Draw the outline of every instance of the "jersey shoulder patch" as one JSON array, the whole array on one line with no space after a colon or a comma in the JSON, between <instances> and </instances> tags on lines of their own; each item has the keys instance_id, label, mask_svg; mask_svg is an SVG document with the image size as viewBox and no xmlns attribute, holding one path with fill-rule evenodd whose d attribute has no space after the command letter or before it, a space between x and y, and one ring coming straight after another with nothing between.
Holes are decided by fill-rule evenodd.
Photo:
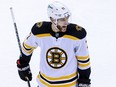
<instances>
[{"instance_id":1,"label":"jersey shoulder patch","mask_svg":"<svg viewBox=\"0 0 116 87\"><path fill-rule=\"evenodd\" d=\"M39 34L43 34L48 33L50 28L51 28L51 22L37 22L37 24L36 22L32 28L31 32L35 35Z\"/></svg>"},{"instance_id":2,"label":"jersey shoulder patch","mask_svg":"<svg viewBox=\"0 0 116 87\"><path fill-rule=\"evenodd\" d=\"M68 34L69 34L79 39L84 39L82 38L86 37L87 32L86 31L84 28L76 24L69 24L68 29L67 28Z\"/></svg>"},{"instance_id":3,"label":"jersey shoulder patch","mask_svg":"<svg viewBox=\"0 0 116 87\"><path fill-rule=\"evenodd\" d=\"M78 31L82 31L83 28L80 26L76 25L76 30Z\"/></svg>"},{"instance_id":4,"label":"jersey shoulder patch","mask_svg":"<svg viewBox=\"0 0 116 87\"><path fill-rule=\"evenodd\" d=\"M38 28L41 28L43 24L43 22L37 22L36 25Z\"/></svg>"}]
</instances>

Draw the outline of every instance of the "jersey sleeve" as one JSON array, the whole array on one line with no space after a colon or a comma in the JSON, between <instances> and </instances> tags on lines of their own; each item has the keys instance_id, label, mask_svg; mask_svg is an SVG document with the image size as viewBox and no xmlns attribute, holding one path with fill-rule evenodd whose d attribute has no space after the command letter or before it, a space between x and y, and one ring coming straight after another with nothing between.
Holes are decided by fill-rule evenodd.
<instances>
[{"instance_id":1,"label":"jersey sleeve","mask_svg":"<svg viewBox=\"0 0 116 87\"><path fill-rule=\"evenodd\" d=\"M30 34L24 41L22 45L22 55L20 57L20 63L23 64L28 64L30 61L32 54L34 50L38 45L36 44L34 35L31 33Z\"/></svg>"},{"instance_id":2,"label":"jersey sleeve","mask_svg":"<svg viewBox=\"0 0 116 87\"><path fill-rule=\"evenodd\" d=\"M40 38L39 38L35 35L41 34L43 29L43 22L39 22L35 23L31 30L31 32L24 41L23 44L22 48L22 52L26 55L27 55L27 56L32 54L33 50L39 46L40 46L41 41Z\"/></svg>"},{"instance_id":3,"label":"jersey sleeve","mask_svg":"<svg viewBox=\"0 0 116 87\"><path fill-rule=\"evenodd\" d=\"M90 67L90 61L88 48L86 38L84 38L80 40L78 44L79 44L77 48L76 46L76 57L78 61L78 65L79 69L83 69L82 70L86 69Z\"/></svg>"},{"instance_id":4,"label":"jersey sleeve","mask_svg":"<svg viewBox=\"0 0 116 87\"><path fill-rule=\"evenodd\" d=\"M34 32L36 32L37 30L39 30L39 27L37 27L37 23L34 24L34 26L32 27L31 32L29 35L26 37L26 39L23 41L23 44L22 44L22 55L20 56L20 60L23 65L24 63L29 63L33 52L35 48L36 49L37 47L40 46L41 40L36 37ZM39 40L38 43L37 40ZM33 31L35 31L33 32Z\"/></svg>"},{"instance_id":5,"label":"jersey sleeve","mask_svg":"<svg viewBox=\"0 0 116 87\"><path fill-rule=\"evenodd\" d=\"M27 56L32 54L33 51L36 47L37 49L38 44L36 42L36 38L31 32L28 37L24 40L22 47L22 50L23 54L27 55Z\"/></svg>"},{"instance_id":6,"label":"jersey sleeve","mask_svg":"<svg viewBox=\"0 0 116 87\"><path fill-rule=\"evenodd\" d=\"M78 66L79 78L81 78L88 79L90 75L91 71L90 66L90 58L89 54L88 47L86 39L86 37L82 39L81 39L78 44L78 47L76 47L76 57L78 62Z\"/></svg>"}]
</instances>

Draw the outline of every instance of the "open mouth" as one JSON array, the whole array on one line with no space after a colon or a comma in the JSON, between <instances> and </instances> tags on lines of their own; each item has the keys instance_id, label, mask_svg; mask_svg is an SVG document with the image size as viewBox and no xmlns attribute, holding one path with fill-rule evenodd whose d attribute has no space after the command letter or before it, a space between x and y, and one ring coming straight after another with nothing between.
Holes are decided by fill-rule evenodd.
<instances>
[{"instance_id":1,"label":"open mouth","mask_svg":"<svg viewBox=\"0 0 116 87\"><path fill-rule=\"evenodd\" d=\"M62 28L67 28L67 26L62 26Z\"/></svg>"},{"instance_id":2,"label":"open mouth","mask_svg":"<svg viewBox=\"0 0 116 87\"><path fill-rule=\"evenodd\" d=\"M62 26L62 27L58 25L57 27L61 32L65 32L67 27L68 26Z\"/></svg>"}]
</instances>

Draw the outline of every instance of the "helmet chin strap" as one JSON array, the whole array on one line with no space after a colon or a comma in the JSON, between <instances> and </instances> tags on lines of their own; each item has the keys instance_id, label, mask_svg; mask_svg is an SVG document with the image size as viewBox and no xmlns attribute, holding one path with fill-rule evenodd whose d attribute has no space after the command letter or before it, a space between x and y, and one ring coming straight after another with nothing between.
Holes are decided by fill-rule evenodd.
<instances>
[{"instance_id":1,"label":"helmet chin strap","mask_svg":"<svg viewBox=\"0 0 116 87\"><path fill-rule=\"evenodd\" d=\"M57 27L59 30L60 32L62 29L63 28L59 25L57 25Z\"/></svg>"},{"instance_id":2,"label":"helmet chin strap","mask_svg":"<svg viewBox=\"0 0 116 87\"><path fill-rule=\"evenodd\" d=\"M55 25L55 29L56 27L59 31L60 33L62 29L62 28L59 24L58 26L57 20L57 18L54 23Z\"/></svg>"}]
</instances>

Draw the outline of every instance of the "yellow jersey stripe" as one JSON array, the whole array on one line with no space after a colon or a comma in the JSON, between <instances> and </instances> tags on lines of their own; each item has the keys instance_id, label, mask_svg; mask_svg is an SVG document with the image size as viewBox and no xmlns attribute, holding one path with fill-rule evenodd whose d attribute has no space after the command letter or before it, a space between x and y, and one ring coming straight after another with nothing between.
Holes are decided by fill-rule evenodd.
<instances>
[{"instance_id":1,"label":"yellow jersey stripe","mask_svg":"<svg viewBox=\"0 0 116 87\"><path fill-rule=\"evenodd\" d=\"M48 33L44 34L39 34L34 36L41 37L47 37L52 35Z\"/></svg>"},{"instance_id":2,"label":"yellow jersey stripe","mask_svg":"<svg viewBox=\"0 0 116 87\"><path fill-rule=\"evenodd\" d=\"M40 73L44 78L46 78L48 80L53 80L53 81L57 80L58 81L70 79L76 76L77 76L78 73L77 72L72 74L71 74L67 76L63 76L55 78L44 75L46 74Z\"/></svg>"},{"instance_id":3,"label":"yellow jersey stripe","mask_svg":"<svg viewBox=\"0 0 116 87\"><path fill-rule=\"evenodd\" d=\"M37 47L30 46L24 42L24 44L23 44L25 48L29 49L33 48L34 49Z\"/></svg>"},{"instance_id":4,"label":"yellow jersey stripe","mask_svg":"<svg viewBox=\"0 0 116 87\"><path fill-rule=\"evenodd\" d=\"M79 38L69 35L65 35L62 37L71 39L74 40L81 40Z\"/></svg>"},{"instance_id":5,"label":"yellow jersey stripe","mask_svg":"<svg viewBox=\"0 0 116 87\"><path fill-rule=\"evenodd\" d=\"M63 38L68 38L74 40L81 40L79 38L69 35L64 35ZM48 33L44 34L39 34L34 36L41 37L47 37L52 35Z\"/></svg>"},{"instance_id":6,"label":"yellow jersey stripe","mask_svg":"<svg viewBox=\"0 0 116 87\"><path fill-rule=\"evenodd\" d=\"M86 67L90 66L90 62L84 63L77 62L79 63L77 64L81 67Z\"/></svg>"},{"instance_id":7,"label":"yellow jersey stripe","mask_svg":"<svg viewBox=\"0 0 116 87\"><path fill-rule=\"evenodd\" d=\"M89 55L85 56L77 56L75 57L79 60L87 60L89 57Z\"/></svg>"}]
</instances>

